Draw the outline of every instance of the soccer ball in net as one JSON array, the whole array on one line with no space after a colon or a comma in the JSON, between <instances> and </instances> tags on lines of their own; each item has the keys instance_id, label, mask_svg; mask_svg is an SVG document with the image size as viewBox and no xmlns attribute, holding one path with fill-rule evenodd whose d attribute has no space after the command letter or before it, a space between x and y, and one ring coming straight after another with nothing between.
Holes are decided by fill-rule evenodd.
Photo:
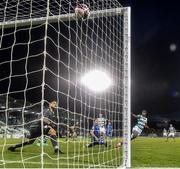
<instances>
[{"instance_id":1,"label":"soccer ball in net","mask_svg":"<svg viewBox=\"0 0 180 169\"><path fill-rule=\"evenodd\" d=\"M76 18L84 20L88 18L90 14L90 10L88 6L85 4L79 4L75 9L75 14Z\"/></svg>"},{"instance_id":2,"label":"soccer ball in net","mask_svg":"<svg viewBox=\"0 0 180 169\"><path fill-rule=\"evenodd\" d=\"M122 144L122 142L118 142L116 145L116 148L118 148L122 147L123 142Z\"/></svg>"}]
</instances>

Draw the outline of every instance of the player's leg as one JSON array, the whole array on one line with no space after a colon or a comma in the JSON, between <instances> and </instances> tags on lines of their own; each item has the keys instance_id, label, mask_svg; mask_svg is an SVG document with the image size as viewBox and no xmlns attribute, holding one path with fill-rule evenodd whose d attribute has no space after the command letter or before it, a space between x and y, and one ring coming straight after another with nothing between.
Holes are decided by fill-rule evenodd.
<instances>
[{"instance_id":1,"label":"player's leg","mask_svg":"<svg viewBox=\"0 0 180 169\"><path fill-rule=\"evenodd\" d=\"M106 137L109 138L110 138L110 133L108 132L106 132Z\"/></svg>"},{"instance_id":2,"label":"player's leg","mask_svg":"<svg viewBox=\"0 0 180 169\"><path fill-rule=\"evenodd\" d=\"M73 131L71 130L70 129L67 133L66 141L71 138L74 139L73 136Z\"/></svg>"},{"instance_id":3,"label":"player's leg","mask_svg":"<svg viewBox=\"0 0 180 169\"><path fill-rule=\"evenodd\" d=\"M48 146L47 140L48 142L48 137L46 136L44 136L43 141L43 146Z\"/></svg>"},{"instance_id":4,"label":"player's leg","mask_svg":"<svg viewBox=\"0 0 180 169\"><path fill-rule=\"evenodd\" d=\"M112 140L112 135L113 135L111 131L109 132L107 132L106 136L109 137L110 140Z\"/></svg>"},{"instance_id":5,"label":"player's leg","mask_svg":"<svg viewBox=\"0 0 180 169\"><path fill-rule=\"evenodd\" d=\"M169 133L168 135L167 133L166 142L168 142L169 137Z\"/></svg>"},{"instance_id":6,"label":"player's leg","mask_svg":"<svg viewBox=\"0 0 180 169\"><path fill-rule=\"evenodd\" d=\"M50 128L48 132L48 134L51 140L52 145L54 149L54 153L56 154L60 153L61 154L65 154L59 149L58 144L58 139L57 141L58 138L57 137L56 130L51 127Z\"/></svg>"},{"instance_id":7,"label":"player's leg","mask_svg":"<svg viewBox=\"0 0 180 169\"><path fill-rule=\"evenodd\" d=\"M100 144L103 143L107 148L107 137L108 137L106 133L107 133L105 128L104 126L101 130L100 135L101 133L101 136L99 142L100 140Z\"/></svg>"},{"instance_id":8,"label":"player's leg","mask_svg":"<svg viewBox=\"0 0 180 169\"><path fill-rule=\"evenodd\" d=\"M66 140L67 142L70 137L70 133L67 129Z\"/></svg>"},{"instance_id":9,"label":"player's leg","mask_svg":"<svg viewBox=\"0 0 180 169\"><path fill-rule=\"evenodd\" d=\"M88 149L90 147L92 147L96 145L95 142L92 142L87 145Z\"/></svg>"},{"instance_id":10,"label":"player's leg","mask_svg":"<svg viewBox=\"0 0 180 169\"><path fill-rule=\"evenodd\" d=\"M33 144L36 139L37 138L32 138L34 139L31 139L22 143L19 143L13 146L11 146L7 149L13 152L13 150L14 152L16 148L24 147L25 146Z\"/></svg>"},{"instance_id":11,"label":"player's leg","mask_svg":"<svg viewBox=\"0 0 180 169\"><path fill-rule=\"evenodd\" d=\"M171 133L169 133L167 134L167 138L166 142L168 142L169 138L171 137Z\"/></svg>"},{"instance_id":12,"label":"player's leg","mask_svg":"<svg viewBox=\"0 0 180 169\"><path fill-rule=\"evenodd\" d=\"M135 127L137 126L133 127L131 136L131 140L132 140L138 137L141 133L141 131L137 129L139 128ZM116 148L118 148L122 147L123 143L123 141L121 141L116 144Z\"/></svg>"},{"instance_id":13,"label":"player's leg","mask_svg":"<svg viewBox=\"0 0 180 169\"><path fill-rule=\"evenodd\" d=\"M141 130L136 126L134 127L133 127L131 136L131 140L133 140L139 136L141 134L142 130Z\"/></svg>"},{"instance_id":14,"label":"player's leg","mask_svg":"<svg viewBox=\"0 0 180 169\"><path fill-rule=\"evenodd\" d=\"M138 137L138 133L134 131L133 131L131 135L131 140L132 140ZM123 141L121 141L116 144L116 148L118 148L122 147L123 143Z\"/></svg>"},{"instance_id":15,"label":"player's leg","mask_svg":"<svg viewBox=\"0 0 180 169\"><path fill-rule=\"evenodd\" d=\"M93 141L89 144L87 145L88 149L90 147L96 146L94 145L99 145L100 144L99 141L94 141L96 140Z\"/></svg>"},{"instance_id":16,"label":"player's leg","mask_svg":"<svg viewBox=\"0 0 180 169\"><path fill-rule=\"evenodd\" d=\"M76 137L77 139L77 134L74 130L73 135L73 139L74 141Z\"/></svg>"},{"instance_id":17,"label":"player's leg","mask_svg":"<svg viewBox=\"0 0 180 169\"><path fill-rule=\"evenodd\" d=\"M110 138L112 141L112 137L113 133L111 131L110 133Z\"/></svg>"},{"instance_id":18,"label":"player's leg","mask_svg":"<svg viewBox=\"0 0 180 169\"><path fill-rule=\"evenodd\" d=\"M133 140L138 137L138 133L135 131L133 132L132 132L131 136L131 140Z\"/></svg>"},{"instance_id":19,"label":"player's leg","mask_svg":"<svg viewBox=\"0 0 180 169\"><path fill-rule=\"evenodd\" d=\"M96 146L94 145L99 145L99 141L98 139L97 141L95 137L92 137L92 139L91 143L90 143L85 146L89 148L90 147Z\"/></svg>"},{"instance_id":20,"label":"player's leg","mask_svg":"<svg viewBox=\"0 0 180 169\"><path fill-rule=\"evenodd\" d=\"M41 138L39 138L37 144L35 145L39 146L43 145L44 146L48 146L47 140L48 142L48 138L45 134L43 138L43 143L41 145Z\"/></svg>"},{"instance_id":21,"label":"player's leg","mask_svg":"<svg viewBox=\"0 0 180 169\"><path fill-rule=\"evenodd\" d=\"M172 137L175 143L175 132L174 134L173 132Z\"/></svg>"},{"instance_id":22,"label":"player's leg","mask_svg":"<svg viewBox=\"0 0 180 169\"><path fill-rule=\"evenodd\" d=\"M171 133L170 137L174 140L174 133Z\"/></svg>"},{"instance_id":23,"label":"player's leg","mask_svg":"<svg viewBox=\"0 0 180 169\"><path fill-rule=\"evenodd\" d=\"M13 151L15 151L16 148L18 148L33 144L37 138L41 136L41 129L39 125L37 128L30 128L29 133L30 131L30 134L28 138L30 140L23 142L19 143L13 146L10 146L8 149L8 150Z\"/></svg>"},{"instance_id":24,"label":"player's leg","mask_svg":"<svg viewBox=\"0 0 180 169\"><path fill-rule=\"evenodd\" d=\"M102 144L106 147L108 147L108 144L106 140L104 140L103 143L100 144ZM109 144L109 146L110 146L110 145Z\"/></svg>"},{"instance_id":25,"label":"player's leg","mask_svg":"<svg viewBox=\"0 0 180 169\"><path fill-rule=\"evenodd\" d=\"M107 147L107 139L105 135L102 135L99 139L98 141L100 145L105 145L103 146Z\"/></svg>"}]
</instances>

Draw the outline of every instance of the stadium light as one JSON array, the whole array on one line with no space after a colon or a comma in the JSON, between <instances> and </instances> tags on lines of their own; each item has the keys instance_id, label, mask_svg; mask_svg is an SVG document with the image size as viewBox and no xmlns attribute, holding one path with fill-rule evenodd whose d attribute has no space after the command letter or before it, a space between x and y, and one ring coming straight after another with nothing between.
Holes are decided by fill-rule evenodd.
<instances>
[{"instance_id":1,"label":"stadium light","mask_svg":"<svg viewBox=\"0 0 180 169\"><path fill-rule=\"evenodd\" d=\"M105 90L111 86L112 84L112 82L110 78L105 72L98 70L94 70L92 71L91 71L85 74L81 79L81 83L91 90L95 92L101 92Z\"/></svg>"}]
</instances>

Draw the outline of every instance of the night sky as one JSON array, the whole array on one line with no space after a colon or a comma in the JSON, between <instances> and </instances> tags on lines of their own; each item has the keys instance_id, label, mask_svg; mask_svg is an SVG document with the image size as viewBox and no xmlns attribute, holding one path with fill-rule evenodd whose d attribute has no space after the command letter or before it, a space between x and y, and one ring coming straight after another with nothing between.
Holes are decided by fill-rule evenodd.
<instances>
[{"instance_id":1,"label":"night sky","mask_svg":"<svg viewBox=\"0 0 180 169\"><path fill-rule=\"evenodd\" d=\"M130 6L132 14L131 22L132 26L132 51L131 49L132 55L132 112L137 113L145 109L149 112L149 118L161 121L168 120L180 120L180 57L180 19L179 0L173 0L168 3L162 0L118 0L124 6ZM29 69L35 70L40 64L32 60L34 66ZM41 35L37 30L36 36L32 36L31 38L37 38ZM35 51L31 50L30 54L39 53L42 51ZM35 86L40 84L34 80ZM26 33L28 37L28 31L24 32L24 37ZM28 52L25 50L21 50L21 52ZM4 59L7 54L5 53ZM24 41L28 39L24 38ZM1 54L1 60L3 57ZM6 87L6 83L3 83ZM20 85L16 87L22 87ZM25 71L23 67L23 71Z\"/></svg>"},{"instance_id":2,"label":"night sky","mask_svg":"<svg viewBox=\"0 0 180 169\"><path fill-rule=\"evenodd\" d=\"M131 17L132 28L132 75L132 111L136 113L142 111L140 110L145 109L149 112L149 116L153 119L160 120L180 120L180 18L179 1L175 0L168 2L160 0L120 0L121 4L124 6L131 6L132 18Z\"/></svg>"}]
</instances>

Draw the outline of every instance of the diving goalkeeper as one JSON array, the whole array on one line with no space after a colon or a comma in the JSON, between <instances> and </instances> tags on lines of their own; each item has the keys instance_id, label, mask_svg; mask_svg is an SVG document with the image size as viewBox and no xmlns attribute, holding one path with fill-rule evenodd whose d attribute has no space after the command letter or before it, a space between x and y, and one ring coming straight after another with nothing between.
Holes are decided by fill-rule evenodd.
<instances>
[{"instance_id":1,"label":"diving goalkeeper","mask_svg":"<svg viewBox=\"0 0 180 169\"><path fill-rule=\"evenodd\" d=\"M37 139L42 136L42 130L44 135L49 137L51 140L51 141L54 151L55 154L59 154L57 153L63 154L63 152L59 149L58 145L57 136L56 127L56 123L54 122L57 118L55 115L55 111L57 107L57 102L55 101L53 101L49 103L49 107L44 109L43 112L43 122L41 125L42 118L39 118L39 119L36 123L33 128L30 128L30 133L29 140L22 143L17 144L13 146L11 146L7 149L13 152L14 151L18 148L33 144L35 141Z\"/></svg>"}]
</instances>

